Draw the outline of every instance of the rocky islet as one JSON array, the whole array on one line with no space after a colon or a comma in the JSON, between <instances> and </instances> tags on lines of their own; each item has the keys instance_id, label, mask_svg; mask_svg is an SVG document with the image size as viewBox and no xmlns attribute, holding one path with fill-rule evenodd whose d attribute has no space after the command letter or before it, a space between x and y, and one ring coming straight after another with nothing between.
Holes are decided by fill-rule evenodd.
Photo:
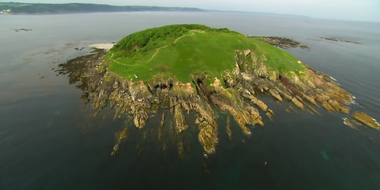
<instances>
[{"instance_id":1,"label":"rocky islet","mask_svg":"<svg viewBox=\"0 0 380 190\"><path fill-rule=\"evenodd\" d=\"M177 135L189 129L188 122L193 122L199 127L198 139L206 155L215 153L218 142L218 127L215 108L229 113L239 126L244 134L250 135L252 131L246 126L253 125L265 126L261 117L269 117L271 120L275 113L262 101L258 98L256 94L267 94L279 102L288 101L301 110L307 111L311 113L318 113L313 107L322 107L331 112L341 112L347 114L351 113L348 106L353 100L353 96L340 87L328 76L311 68L300 61L296 62L306 69L297 74L293 71L280 73L270 68L257 58L254 52L258 49L243 49L234 51L234 69L224 71L219 78L202 73L192 73L190 82L185 83L172 76L167 76L163 74L158 74L146 81L122 77L117 72L109 71L104 62L108 52L102 51L73 59L61 65L57 71L64 75L70 73L70 83L81 82L80 88L84 91L81 98L87 105L90 101L95 112L94 117L108 105L115 110L115 118L123 118L131 115L134 126L140 129L144 128L151 114L155 114L161 109L169 109L172 116L171 125ZM372 128L379 129L378 123L371 117L363 113L354 113L354 118ZM123 128L116 136L117 142L111 154L116 154L120 143L127 135L127 129ZM167 116L164 112L161 116L161 121L158 126L160 136ZM226 132L231 140L232 135L230 127L230 119L228 115ZM195 121L188 121L189 113L195 113ZM260 114L259 109L265 112L265 116ZM184 146L179 143L180 147Z\"/></svg>"}]
</instances>

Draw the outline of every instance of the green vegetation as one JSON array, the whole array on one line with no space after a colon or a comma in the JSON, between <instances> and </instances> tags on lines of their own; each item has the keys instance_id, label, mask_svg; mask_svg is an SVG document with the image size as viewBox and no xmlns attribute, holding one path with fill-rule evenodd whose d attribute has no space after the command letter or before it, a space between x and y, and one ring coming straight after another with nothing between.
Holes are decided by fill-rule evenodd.
<instances>
[{"instance_id":1,"label":"green vegetation","mask_svg":"<svg viewBox=\"0 0 380 190\"><path fill-rule=\"evenodd\" d=\"M299 47L303 49L311 49L308 46L292 39L283 37L271 36L249 36L249 37L257 39L257 40L265 42L271 45L285 49L295 48Z\"/></svg>"},{"instance_id":2,"label":"green vegetation","mask_svg":"<svg viewBox=\"0 0 380 190\"><path fill-rule=\"evenodd\" d=\"M289 53L283 50L261 41L251 40L257 45L255 50L257 50L255 52L263 62L270 70L274 70L279 72L280 74L292 71L298 74L300 70L301 71L305 71L305 67L297 62L299 60Z\"/></svg>"},{"instance_id":3,"label":"green vegetation","mask_svg":"<svg viewBox=\"0 0 380 190\"><path fill-rule=\"evenodd\" d=\"M262 63L267 66L269 70L275 70L281 73L291 71L297 72L305 69L303 65L297 63L298 59L286 52L280 49L254 39L248 38L244 35L224 28L220 29L212 28L202 25L190 24L192 25L172 25L156 28L149 29L132 34L119 41L107 54L104 62L106 66L109 66L108 71L114 72L126 78L130 78L145 81L151 79L154 75L161 74L165 76L175 76L179 81L186 82L191 81L191 75L204 73L211 77L220 77L223 72L227 70L233 70L235 67L235 59L236 51L242 51L251 49Z\"/></svg>"},{"instance_id":4,"label":"green vegetation","mask_svg":"<svg viewBox=\"0 0 380 190\"><path fill-rule=\"evenodd\" d=\"M56 4L32 3L26 3L0 2L0 11L5 10L12 9L11 14L30 14L53 13L73 13L96 12L120 12L143 11L203 11L200 9L195 8L173 7L167 7L145 6L116 6L100 4L86 4L78 3Z\"/></svg>"}]
</instances>

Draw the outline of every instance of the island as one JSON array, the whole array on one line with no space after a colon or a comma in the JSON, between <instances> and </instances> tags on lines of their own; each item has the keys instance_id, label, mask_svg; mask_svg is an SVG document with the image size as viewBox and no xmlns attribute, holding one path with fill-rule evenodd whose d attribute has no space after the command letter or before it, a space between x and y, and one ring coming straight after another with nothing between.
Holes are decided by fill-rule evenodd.
<instances>
[{"instance_id":1,"label":"island","mask_svg":"<svg viewBox=\"0 0 380 190\"><path fill-rule=\"evenodd\" d=\"M197 8L181 7L169 7L147 6L119 6L100 4L71 3L59 4L34 3L27 3L5 2L0 2L0 14L52 14L75 13L79 13L102 12L125 12L148 11L180 11L184 12L205 11Z\"/></svg>"},{"instance_id":2,"label":"island","mask_svg":"<svg viewBox=\"0 0 380 190\"><path fill-rule=\"evenodd\" d=\"M181 25L171 25L149 29L128 35L112 46L102 44L98 46L111 48L107 51L98 51L94 53L73 59L59 66L58 72L62 74L70 74L70 83L82 82L78 87L84 92L81 98L87 105L90 101L96 117L107 105L116 110L114 118L126 118L130 117L134 126L140 129L144 128L151 115L158 114L160 109L169 109L173 119L171 126L173 131L179 135L189 129L188 122L195 122L199 129L198 139L203 148L205 155L214 154L218 141L218 125L216 121L216 109L228 113L226 132L231 138L230 117L234 119L246 136L251 134L249 126L255 125L264 126L263 117L272 118L275 113L259 98L259 94L271 96L278 102L289 101L298 109L311 113L318 113L315 107L322 107L331 112L351 113L348 106L353 100L353 96L339 86L331 77L312 68L285 51L269 44L225 28L212 28L207 26L195 24L183 24ZM363 113L355 114L355 118L364 123L371 122L368 126L380 130L380 125L369 116ZM116 154L120 143L127 135L127 127L117 134L117 142L111 154ZM166 114L162 113L158 128L160 134L166 121ZM190 113L195 115L189 118ZM193 121L188 120L194 117Z\"/></svg>"}]
</instances>

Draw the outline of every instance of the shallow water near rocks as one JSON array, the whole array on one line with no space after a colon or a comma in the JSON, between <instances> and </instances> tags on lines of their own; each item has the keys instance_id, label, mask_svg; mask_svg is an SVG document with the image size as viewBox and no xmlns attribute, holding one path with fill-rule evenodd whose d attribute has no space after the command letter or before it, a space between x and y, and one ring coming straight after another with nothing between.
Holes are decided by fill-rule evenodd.
<instances>
[{"instance_id":1,"label":"shallow water near rocks","mask_svg":"<svg viewBox=\"0 0 380 190\"><path fill-rule=\"evenodd\" d=\"M216 154L205 158L197 138L198 130L192 119L188 119L190 128L181 136L184 147L184 158L179 158L175 139L170 137L170 114L166 121L164 137L168 138L165 152L155 138L162 111L150 120L142 132L133 126L129 126L127 139L120 144L120 151L114 156L110 155L115 142L115 133L123 129L125 118L113 120L114 110L105 109L95 119L89 103L87 107L80 99L82 91L69 82L67 75L55 75L58 64L75 57L89 53L91 49L75 50L96 43L104 43L116 41L133 32L156 26L181 23L198 23L216 27L226 27L249 35L273 35L291 37L311 47L310 51L298 49L287 50L305 63L334 77L341 86L356 97L356 104L350 105L352 110L363 111L379 120L380 68L380 56L376 53L380 46L380 35L377 24L245 14L216 13L120 13L25 16L0 15L0 42L1 46L0 53L0 189L120 189L133 188L205 189L378 189L380 185L380 132L360 125L356 131L343 124L342 118L350 116L317 109L321 115L301 111L288 113L284 110L292 104L287 102L278 105L272 97L260 97L275 113L272 121L263 116L265 127L251 126L252 136L245 136L231 117L232 141L226 133L226 114L218 112L219 139ZM362 45L324 41L319 37L333 37L362 42ZM33 28L33 31L15 33L11 28Z\"/></svg>"}]
</instances>

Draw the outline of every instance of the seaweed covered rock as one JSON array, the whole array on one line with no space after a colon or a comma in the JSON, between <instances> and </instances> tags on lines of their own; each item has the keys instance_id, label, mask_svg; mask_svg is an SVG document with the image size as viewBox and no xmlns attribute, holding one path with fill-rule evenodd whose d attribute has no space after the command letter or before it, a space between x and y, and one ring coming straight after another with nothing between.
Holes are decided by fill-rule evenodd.
<instances>
[{"instance_id":1,"label":"seaweed covered rock","mask_svg":"<svg viewBox=\"0 0 380 190\"><path fill-rule=\"evenodd\" d=\"M370 127L375 129L380 130L380 125L375 119L368 115L364 113L360 112L355 112L353 115L354 118L364 124Z\"/></svg>"}]
</instances>

